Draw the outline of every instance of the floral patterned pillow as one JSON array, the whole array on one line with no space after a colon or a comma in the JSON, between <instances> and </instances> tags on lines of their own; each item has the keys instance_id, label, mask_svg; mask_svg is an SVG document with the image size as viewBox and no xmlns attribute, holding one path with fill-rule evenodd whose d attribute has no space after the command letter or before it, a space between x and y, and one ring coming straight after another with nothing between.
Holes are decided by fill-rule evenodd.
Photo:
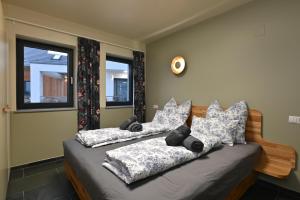
<instances>
[{"instance_id":1,"label":"floral patterned pillow","mask_svg":"<svg viewBox=\"0 0 300 200\"><path fill-rule=\"evenodd\" d=\"M184 117L185 121L187 120L190 114L191 110L192 104L191 100L187 100L178 106L177 107L177 112Z\"/></svg>"},{"instance_id":2,"label":"floral patterned pillow","mask_svg":"<svg viewBox=\"0 0 300 200\"><path fill-rule=\"evenodd\" d=\"M217 100L215 100L208 108L206 116L208 118L218 118L222 120L236 120L240 121L238 123L237 130L235 138L235 143L246 144L245 135L245 131L248 114L248 109L247 105L245 101L241 101L233 105L226 110L224 112L221 106Z\"/></svg>"},{"instance_id":3,"label":"floral patterned pillow","mask_svg":"<svg viewBox=\"0 0 300 200\"><path fill-rule=\"evenodd\" d=\"M187 120L190 114L191 106L191 100L188 100L177 106L176 100L173 98L171 98L165 105L163 109L163 110L168 116L169 117L175 114L176 113L180 114L185 121Z\"/></svg>"},{"instance_id":4,"label":"floral patterned pillow","mask_svg":"<svg viewBox=\"0 0 300 200\"><path fill-rule=\"evenodd\" d=\"M175 129L180 126L185 124L189 116L191 108L191 101L189 100L177 106L177 104L174 98L171 98L165 105L162 111L161 110L157 110L155 115L152 121L153 122L169 126L171 130Z\"/></svg>"},{"instance_id":5,"label":"floral patterned pillow","mask_svg":"<svg viewBox=\"0 0 300 200\"><path fill-rule=\"evenodd\" d=\"M186 118L182 115L178 113L175 113L171 115L168 115L165 111L157 110L155 115L152 121L154 123L160 124L166 126L171 130L173 130L186 123Z\"/></svg>"},{"instance_id":6,"label":"floral patterned pillow","mask_svg":"<svg viewBox=\"0 0 300 200\"><path fill-rule=\"evenodd\" d=\"M174 112L175 109L176 111L177 105L176 101L173 96L164 106L163 111L167 112L165 113L170 113Z\"/></svg>"},{"instance_id":7,"label":"floral patterned pillow","mask_svg":"<svg viewBox=\"0 0 300 200\"><path fill-rule=\"evenodd\" d=\"M165 112L160 110L157 110L154 117L152 121L154 123L165 125L167 124L168 126L169 121L168 123L168 118Z\"/></svg>"},{"instance_id":8,"label":"floral patterned pillow","mask_svg":"<svg viewBox=\"0 0 300 200\"><path fill-rule=\"evenodd\" d=\"M237 130L238 120L222 120L218 118L212 118L210 119L193 116L192 124L191 129L192 133L190 134L197 138L199 134L211 134L220 138L222 142L223 143L232 146L234 145L236 130Z\"/></svg>"},{"instance_id":9,"label":"floral patterned pillow","mask_svg":"<svg viewBox=\"0 0 300 200\"><path fill-rule=\"evenodd\" d=\"M168 115L168 119L169 127L172 131L173 130L177 128L182 125L186 124L187 117L186 117L183 115L179 113L173 113L172 115Z\"/></svg>"}]
</instances>

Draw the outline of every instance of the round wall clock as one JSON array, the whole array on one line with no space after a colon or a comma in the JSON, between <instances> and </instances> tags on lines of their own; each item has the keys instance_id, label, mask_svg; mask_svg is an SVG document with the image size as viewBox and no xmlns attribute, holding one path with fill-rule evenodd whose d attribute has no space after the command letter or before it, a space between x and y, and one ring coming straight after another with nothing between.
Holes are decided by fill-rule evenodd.
<instances>
[{"instance_id":1,"label":"round wall clock","mask_svg":"<svg viewBox=\"0 0 300 200\"><path fill-rule=\"evenodd\" d=\"M176 56L172 61L171 65L171 69L174 74L178 75L184 71L185 67L185 62L184 58L180 56Z\"/></svg>"}]
</instances>

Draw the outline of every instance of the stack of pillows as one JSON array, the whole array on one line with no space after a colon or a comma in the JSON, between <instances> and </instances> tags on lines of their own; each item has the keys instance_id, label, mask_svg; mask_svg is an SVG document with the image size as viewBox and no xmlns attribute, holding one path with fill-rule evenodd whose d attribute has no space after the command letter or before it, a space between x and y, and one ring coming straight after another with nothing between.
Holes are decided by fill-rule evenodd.
<instances>
[{"instance_id":1,"label":"stack of pillows","mask_svg":"<svg viewBox=\"0 0 300 200\"><path fill-rule=\"evenodd\" d=\"M174 98L173 98L167 102L162 111L158 109L152 122L168 125L171 131L166 138L167 145L174 146L181 145L192 151L200 152L203 147L203 143L197 139L199 136L204 134L208 136L213 135L219 137L223 144L231 146L235 144L246 144L245 135L245 131L248 114L248 108L245 101L241 101L233 105L224 111L219 102L216 100L212 102L207 111L206 118L204 118L193 116L191 130L185 124L189 116L191 108L191 101L189 100L177 106L177 104Z\"/></svg>"},{"instance_id":2,"label":"stack of pillows","mask_svg":"<svg viewBox=\"0 0 300 200\"><path fill-rule=\"evenodd\" d=\"M155 115L152 121L153 123L157 123L166 126L171 130L173 130L185 124L190 114L191 108L192 103L191 100L184 101L182 104L178 105L177 104L176 100L172 97L165 105L163 109L164 110L157 110Z\"/></svg>"},{"instance_id":3,"label":"stack of pillows","mask_svg":"<svg viewBox=\"0 0 300 200\"><path fill-rule=\"evenodd\" d=\"M231 146L235 144L246 144L245 135L245 130L247 121L248 113L248 109L247 105L245 101L241 101L233 105L224 111L219 103L216 99L208 108L206 118L204 118L193 116L192 124L191 128L193 132L199 132L201 133L212 134L219 137L221 139L222 143Z\"/></svg>"}]
</instances>

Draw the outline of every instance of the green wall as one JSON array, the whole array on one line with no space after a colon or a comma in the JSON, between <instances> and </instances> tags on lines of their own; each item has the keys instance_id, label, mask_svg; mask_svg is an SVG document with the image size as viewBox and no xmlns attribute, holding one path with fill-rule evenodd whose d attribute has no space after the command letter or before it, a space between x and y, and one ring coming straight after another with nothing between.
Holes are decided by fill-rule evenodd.
<instances>
[{"instance_id":1,"label":"green wall","mask_svg":"<svg viewBox=\"0 0 300 200\"><path fill-rule=\"evenodd\" d=\"M63 152L62 144L63 140L73 137L77 129L77 111L61 111L59 112L49 112L27 113L13 113L11 117L11 166L16 166L47 159L55 157L62 156Z\"/></svg>"},{"instance_id":2,"label":"green wall","mask_svg":"<svg viewBox=\"0 0 300 200\"><path fill-rule=\"evenodd\" d=\"M63 111L43 112L13 113L11 116L11 166L17 166L38 161L60 156L63 156L63 149L62 142L67 139L74 138L74 136L77 131L77 110L71 111ZM132 116L132 108L109 109L101 108L101 128L119 126L123 120Z\"/></svg>"},{"instance_id":3,"label":"green wall","mask_svg":"<svg viewBox=\"0 0 300 200\"><path fill-rule=\"evenodd\" d=\"M155 111L151 106L155 104L161 105L173 96L179 101L191 98L194 105L207 105L216 98L225 106L228 106L242 99L246 100L250 106L263 112L263 135L265 139L278 143L292 145L298 153L300 149L300 125L287 123L288 115L300 115L300 94L299 90L300 82L300 11L300 0L256 0L232 11L171 35L153 43L147 45L147 69L146 73L147 83L146 87L147 119L150 120L153 116ZM300 172L298 166L288 179L279 181L265 176L260 177L300 192ZM171 73L170 62L176 55L182 55L186 60L187 68L183 76L177 77Z\"/></svg>"},{"instance_id":4,"label":"green wall","mask_svg":"<svg viewBox=\"0 0 300 200\"><path fill-rule=\"evenodd\" d=\"M114 127L118 127L123 121L127 119L133 115L133 108L101 108L101 118L100 125L101 123L101 128Z\"/></svg>"},{"instance_id":5,"label":"green wall","mask_svg":"<svg viewBox=\"0 0 300 200\"><path fill-rule=\"evenodd\" d=\"M4 200L6 195L7 186L8 180L8 172L9 156L8 147L9 149L8 142L8 137L7 122L8 114L3 112L2 113L2 109L6 104L6 98L7 94L6 89L6 85L7 81L6 76L6 63L7 51L5 38L4 21L3 12L2 1L0 1L0 200Z\"/></svg>"},{"instance_id":6,"label":"green wall","mask_svg":"<svg viewBox=\"0 0 300 200\"><path fill-rule=\"evenodd\" d=\"M62 142L66 139L74 137L77 130L77 111L75 110L43 112L38 111L34 112L13 112L11 115L11 166L16 166L47 159L63 155ZM76 24L39 13L10 5L5 5L5 16L18 19L40 25L46 25L58 29L66 30L66 32L76 33L80 35L85 35L102 41L103 39L110 44L101 43L100 48L100 95L101 119L100 123L101 127L106 127L117 126L125 119L132 115L132 108L122 108L106 109L105 74L106 53L126 58L133 58L132 50L114 45L109 43L125 44L123 45L144 51L144 44L134 40L123 38L117 38L111 34L104 35L93 29ZM16 50L15 38L20 36L33 39L71 47L76 49L77 45L77 37L68 34L62 33L23 23L7 20L5 25L7 40L10 41L8 45L9 49L9 64L8 69L10 76L8 77L9 83L9 101L13 111L16 110ZM2 30L2 24L0 24L0 34ZM73 66L77 65L76 59ZM75 66L74 71L77 71Z\"/></svg>"}]
</instances>

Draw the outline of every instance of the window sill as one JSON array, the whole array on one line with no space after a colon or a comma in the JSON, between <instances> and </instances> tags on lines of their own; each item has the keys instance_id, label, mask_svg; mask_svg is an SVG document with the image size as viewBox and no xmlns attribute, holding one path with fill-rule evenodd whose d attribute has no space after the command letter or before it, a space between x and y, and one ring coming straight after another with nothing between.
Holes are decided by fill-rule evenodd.
<instances>
[{"instance_id":1,"label":"window sill","mask_svg":"<svg viewBox=\"0 0 300 200\"><path fill-rule=\"evenodd\" d=\"M26 109L13 111L16 113L30 113L45 112L52 112L67 111L77 111L78 109L74 107L70 108L58 108L42 109Z\"/></svg>"},{"instance_id":2,"label":"window sill","mask_svg":"<svg viewBox=\"0 0 300 200\"><path fill-rule=\"evenodd\" d=\"M134 108L134 106L132 105L125 105L123 106L107 106L103 108L106 109L116 109L129 108Z\"/></svg>"}]
</instances>

